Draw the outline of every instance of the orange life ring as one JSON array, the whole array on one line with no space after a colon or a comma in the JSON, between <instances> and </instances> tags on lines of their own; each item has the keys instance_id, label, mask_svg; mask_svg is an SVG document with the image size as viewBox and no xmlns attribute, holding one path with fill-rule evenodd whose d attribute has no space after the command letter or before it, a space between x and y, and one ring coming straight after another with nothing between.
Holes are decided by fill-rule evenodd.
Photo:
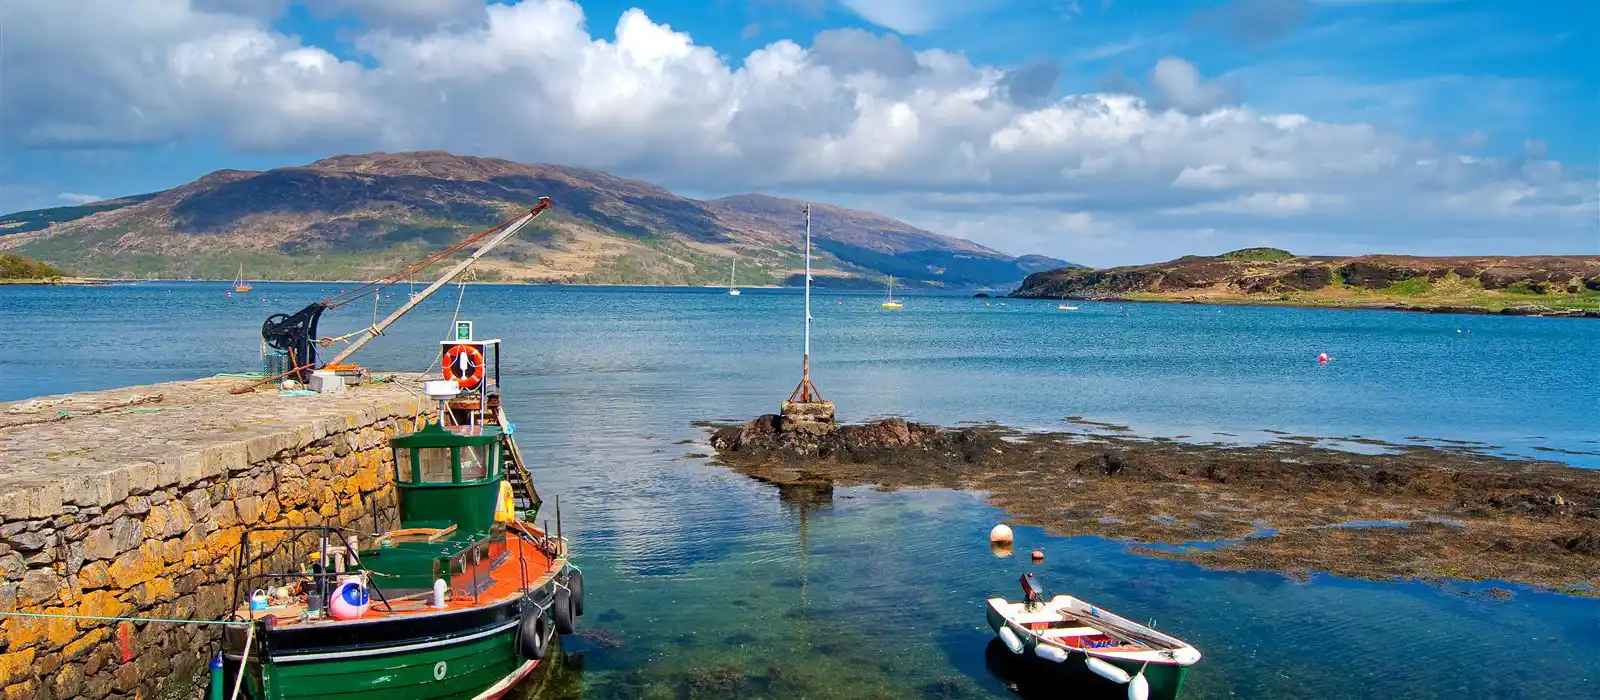
<instances>
[{"instance_id":1,"label":"orange life ring","mask_svg":"<svg viewBox=\"0 0 1600 700\"><path fill-rule=\"evenodd\" d=\"M463 389L473 389L483 381L485 371L483 354L475 345L459 344L449 348L445 353L442 363L444 377L455 381Z\"/></svg>"}]
</instances>

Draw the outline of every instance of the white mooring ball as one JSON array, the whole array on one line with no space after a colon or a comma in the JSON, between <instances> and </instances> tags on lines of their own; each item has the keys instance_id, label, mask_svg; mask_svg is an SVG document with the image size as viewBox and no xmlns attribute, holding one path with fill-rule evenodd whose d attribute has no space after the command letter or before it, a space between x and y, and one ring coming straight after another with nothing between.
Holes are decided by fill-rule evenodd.
<instances>
[{"instance_id":1,"label":"white mooring ball","mask_svg":"<svg viewBox=\"0 0 1600 700\"><path fill-rule=\"evenodd\" d=\"M991 543L1000 544L1009 544L1013 542L1013 534L1011 528L1003 523L997 525L992 528L989 534Z\"/></svg>"}]
</instances>

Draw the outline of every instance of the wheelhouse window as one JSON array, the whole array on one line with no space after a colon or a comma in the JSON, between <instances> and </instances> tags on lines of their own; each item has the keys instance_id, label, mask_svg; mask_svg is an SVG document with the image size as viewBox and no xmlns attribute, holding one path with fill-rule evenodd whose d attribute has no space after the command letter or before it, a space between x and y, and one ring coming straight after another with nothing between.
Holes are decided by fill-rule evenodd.
<instances>
[{"instance_id":1,"label":"wheelhouse window","mask_svg":"<svg viewBox=\"0 0 1600 700\"><path fill-rule=\"evenodd\" d=\"M409 482L413 481L413 476L412 453L411 448L407 448L401 447L394 450L395 454L396 476L398 482Z\"/></svg>"},{"instance_id":2,"label":"wheelhouse window","mask_svg":"<svg viewBox=\"0 0 1600 700\"><path fill-rule=\"evenodd\" d=\"M491 445L471 445L459 447L461 462L461 477L463 481L482 481L488 479L490 475L490 460L492 456Z\"/></svg>"},{"instance_id":3,"label":"wheelhouse window","mask_svg":"<svg viewBox=\"0 0 1600 700\"><path fill-rule=\"evenodd\" d=\"M419 481L423 483L452 483L453 479L451 448L445 447L436 448L417 448L420 477Z\"/></svg>"}]
</instances>

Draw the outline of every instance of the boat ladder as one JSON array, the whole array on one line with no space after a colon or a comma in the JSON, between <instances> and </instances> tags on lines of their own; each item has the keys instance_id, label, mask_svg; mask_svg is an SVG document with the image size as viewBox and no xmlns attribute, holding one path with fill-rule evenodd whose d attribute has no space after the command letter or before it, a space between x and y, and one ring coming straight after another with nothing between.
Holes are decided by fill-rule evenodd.
<instances>
[{"instance_id":1,"label":"boat ladder","mask_svg":"<svg viewBox=\"0 0 1600 700\"><path fill-rule=\"evenodd\" d=\"M506 472L507 479L512 485L515 508L519 511L537 510L541 500L534 486L523 457L513 435L506 432L503 436L508 465ZM509 425L503 408L498 408L496 419L501 427Z\"/></svg>"}]
</instances>

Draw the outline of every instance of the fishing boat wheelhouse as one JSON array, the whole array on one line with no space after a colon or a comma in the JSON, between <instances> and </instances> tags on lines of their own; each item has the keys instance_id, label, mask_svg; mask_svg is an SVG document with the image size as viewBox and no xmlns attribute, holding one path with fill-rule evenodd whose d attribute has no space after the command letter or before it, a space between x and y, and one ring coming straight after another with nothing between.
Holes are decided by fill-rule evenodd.
<instances>
[{"instance_id":1,"label":"fishing boat wheelhouse","mask_svg":"<svg viewBox=\"0 0 1600 700\"><path fill-rule=\"evenodd\" d=\"M560 534L558 511L554 534L532 522L540 506L498 402L498 341L473 341L468 338L444 342L445 358L476 357L476 364L444 362L446 379L426 383L426 393L440 401L439 418L413 433L392 439L399 523L384 532L362 533L336 526L256 527L242 533L236 591L235 615L253 625L229 628L224 640L225 688L243 687L243 696L263 700L310 698L497 698L507 692L548 654L553 634L570 634L583 610L582 573L569 563L567 542ZM485 372L484 349L494 353L493 372Z\"/></svg>"}]
</instances>

